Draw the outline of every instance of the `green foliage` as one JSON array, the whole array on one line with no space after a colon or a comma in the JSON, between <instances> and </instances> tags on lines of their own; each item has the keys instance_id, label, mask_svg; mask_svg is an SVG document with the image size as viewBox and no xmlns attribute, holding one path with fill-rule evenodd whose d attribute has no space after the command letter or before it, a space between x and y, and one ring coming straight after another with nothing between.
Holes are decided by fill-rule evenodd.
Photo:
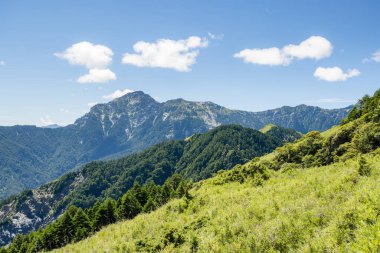
<instances>
[{"instance_id":1,"label":"green foliage","mask_svg":"<svg viewBox=\"0 0 380 253\"><path fill-rule=\"evenodd\" d=\"M363 156L373 169L370 176L363 178L357 176L357 162L355 158L325 166L306 168L293 168L290 174L291 164L287 164L279 171L271 171L271 175L262 186L258 187L248 178L242 183L233 181L220 184L214 183L231 170L221 173L210 179L196 183L190 192L193 197L191 200L177 199L151 213L139 215L133 219L112 225L103 229L87 240L67 246L56 251L77 253L96 252L164 252L378 252L380 248L380 218L379 214L380 198L380 187L378 180L380 173L380 155L374 152ZM288 167L286 173L282 170Z\"/></svg>"},{"instance_id":2,"label":"green foliage","mask_svg":"<svg viewBox=\"0 0 380 253\"><path fill-rule=\"evenodd\" d=\"M185 146L185 153L181 158L177 165L177 172L183 175L187 178L196 181L211 177L213 174L222 169L229 169L233 167L237 164L244 164L253 158L270 152L276 147L280 146L288 141L292 141L302 136L293 130L276 127L272 128L273 130L263 134L261 132L235 125L218 127L218 131L211 130L207 135L196 135L191 137L187 142Z\"/></svg>"},{"instance_id":3,"label":"green foliage","mask_svg":"<svg viewBox=\"0 0 380 253\"><path fill-rule=\"evenodd\" d=\"M180 175L176 174L165 181L164 186L155 185L152 181L142 186L136 182L133 187L124 194L118 201L108 198L102 203L96 202L94 206L84 211L80 208L71 205L58 219L43 229L31 233L27 235L17 235L13 242L6 248L0 249L5 253L11 253L15 252L19 253L36 252L50 250L61 247L70 243L79 241L91 235L95 232L106 226L121 220L133 218L142 212L149 212L153 211L170 200L170 199L183 197L187 198L190 186ZM170 243L180 244L184 239L174 231L169 231L165 239Z\"/></svg>"},{"instance_id":4,"label":"green foliage","mask_svg":"<svg viewBox=\"0 0 380 253\"><path fill-rule=\"evenodd\" d=\"M124 194L121 200L121 203L118 209L118 217L124 219L130 219L134 217L142 211L142 207L140 203L136 197L135 194L131 194L133 193L129 191L125 194Z\"/></svg>"},{"instance_id":5,"label":"green foliage","mask_svg":"<svg viewBox=\"0 0 380 253\"><path fill-rule=\"evenodd\" d=\"M360 156L358 164L359 164L358 168L358 172L360 176L364 176L369 177L371 174L372 169L363 156Z\"/></svg>"},{"instance_id":6,"label":"green foliage","mask_svg":"<svg viewBox=\"0 0 380 253\"><path fill-rule=\"evenodd\" d=\"M342 121L342 125L360 118L365 118L363 119L367 122L373 121L371 122L379 122L380 118L380 90L377 90L373 96L371 97L367 95L362 98L357 104L350 112L346 118Z\"/></svg>"},{"instance_id":7,"label":"green foliage","mask_svg":"<svg viewBox=\"0 0 380 253\"><path fill-rule=\"evenodd\" d=\"M379 123L370 122L361 126L356 130L355 135L353 139L353 142L355 146L360 152L365 153L369 152L375 149L380 146L380 127Z\"/></svg>"},{"instance_id":8,"label":"green foliage","mask_svg":"<svg viewBox=\"0 0 380 253\"><path fill-rule=\"evenodd\" d=\"M221 172L215 179L213 179L214 184L218 185L227 183L232 182L237 182L242 183L246 181L251 181L253 185L258 186L263 184L265 180L269 179L270 175L268 167L265 163L261 162L250 162L244 165L237 165L233 170Z\"/></svg>"},{"instance_id":9,"label":"green foliage","mask_svg":"<svg viewBox=\"0 0 380 253\"><path fill-rule=\"evenodd\" d=\"M115 202L111 199L108 198L98 207L94 215L93 225L92 225L94 230L98 230L102 227L115 222L116 221L115 208Z\"/></svg>"},{"instance_id":10,"label":"green foliage","mask_svg":"<svg viewBox=\"0 0 380 253\"><path fill-rule=\"evenodd\" d=\"M373 97L365 96L351 112L348 117L344 120L341 126L333 128L325 133L321 133L314 131L308 133L295 143L290 143L278 148L274 152L274 157L273 161L275 165L275 169L280 169L283 164L298 164L305 168L316 166L328 165L338 161L344 161L354 157L359 153L368 153L380 147L380 117L376 116L380 110L380 90L375 93Z\"/></svg>"},{"instance_id":11,"label":"green foliage","mask_svg":"<svg viewBox=\"0 0 380 253\"><path fill-rule=\"evenodd\" d=\"M79 241L89 236L91 229L91 223L89 218L87 214L80 208L78 208L73 218L73 225L76 229L74 237L74 241Z\"/></svg>"},{"instance_id":12,"label":"green foliage","mask_svg":"<svg viewBox=\"0 0 380 253\"><path fill-rule=\"evenodd\" d=\"M326 165L339 161L343 161L355 157L357 153L368 153L380 147L380 126L379 117L374 116L379 108L380 89L373 97L366 96L362 100L360 108L353 109L355 117L350 115L341 126L332 129L322 134L315 132L311 132L302 137L298 142L287 144L282 147L278 148L274 151L275 159L274 159L278 169L285 163L290 163L299 164L306 168L308 167Z\"/></svg>"},{"instance_id":13,"label":"green foliage","mask_svg":"<svg viewBox=\"0 0 380 253\"><path fill-rule=\"evenodd\" d=\"M92 162L85 165L77 171L65 175L57 180L38 188L38 195L30 191L26 191L20 196L12 198L1 206L4 209L6 203L18 203L12 213L22 212L28 216L35 213L41 221L23 228L23 234L28 230L35 230L61 215L69 206L73 205L84 209L89 208L98 200L102 202L109 198L118 199L135 184L144 184L151 181L155 184L161 185L175 173L180 174L188 180L195 181L210 177L220 169L231 169L237 164L244 164L253 158L270 152L284 143L284 139L298 138L299 134L292 130L275 127L276 136L272 136L271 131L265 134L255 130L233 125L218 127L204 134L198 134L191 137L186 140L170 141L155 145L140 153L130 155L120 159L105 162L101 161ZM148 200L145 196L138 196L138 202L143 203L140 208L137 204L135 209L151 210L154 206L159 205L170 196L159 196L145 205ZM6 219L4 219L2 229L16 233L20 231L11 223L5 224ZM4 239L10 240L10 236L4 236L0 241ZM37 210L31 210L31 202ZM285 133L280 135L281 130Z\"/></svg>"}]
</instances>

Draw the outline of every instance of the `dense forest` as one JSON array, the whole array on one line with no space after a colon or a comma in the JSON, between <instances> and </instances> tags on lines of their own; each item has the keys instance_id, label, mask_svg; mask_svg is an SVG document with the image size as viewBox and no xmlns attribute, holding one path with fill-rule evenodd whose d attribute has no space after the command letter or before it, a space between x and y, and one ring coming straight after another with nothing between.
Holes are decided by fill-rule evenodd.
<instances>
[{"instance_id":1,"label":"dense forest","mask_svg":"<svg viewBox=\"0 0 380 253\"><path fill-rule=\"evenodd\" d=\"M77 242L89 236L99 230L103 227L121 220L132 219L141 212L148 213L163 205L171 199L184 197L189 198L188 190L190 186L180 175L173 175L164 182L163 186L157 185L152 181L142 186L137 182L120 198L116 200L109 198L102 203L96 202L93 207L84 210L75 206L71 206L55 221L44 228L26 235L17 235L13 242L7 249L3 248L0 252L23 253L46 251L61 247L72 242Z\"/></svg>"}]
</instances>

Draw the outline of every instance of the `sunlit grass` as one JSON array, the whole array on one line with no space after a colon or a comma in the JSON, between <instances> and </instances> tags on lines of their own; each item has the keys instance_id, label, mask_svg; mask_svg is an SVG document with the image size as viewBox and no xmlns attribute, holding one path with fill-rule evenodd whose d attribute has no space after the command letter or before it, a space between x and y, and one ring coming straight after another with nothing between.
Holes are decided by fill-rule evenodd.
<instances>
[{"instance_id":1,"label":"sunlit grass","mask_svg":"<svg viewBox=\"0 0 380 253\"><path fill-rule=\"evenodd\" d=\"M152 213L140 215L134 219L109 226L82 242L57 250L59 252L225 252L375 252L380 250L380 183L380 156L370 154L365 156L373 170L370 177L359 176L357 171L358 167L356 159L323 167L291 170L275 172L263 186L257 187L250 183L230 183L222 185L214 185L212 179L198 183L190 193L195 197L189 201L182 199L173 201Z\"/></svg>"}]
</instances>

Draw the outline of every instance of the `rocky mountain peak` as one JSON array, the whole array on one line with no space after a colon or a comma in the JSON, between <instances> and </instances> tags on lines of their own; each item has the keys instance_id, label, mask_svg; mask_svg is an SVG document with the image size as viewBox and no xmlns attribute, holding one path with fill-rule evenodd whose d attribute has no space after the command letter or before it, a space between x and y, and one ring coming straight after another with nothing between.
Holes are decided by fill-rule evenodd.
<instances>
[{"instance_id":1,"label":"rocky mountain peak","mask_svg":"<svg viewBox=\"0 0 380 253\"><path fill-rule=\"evenodd\" d=\"M127 94L121 97L117 98L109 103L109 104L120 103L126 103L130 105L134 105L144 103L158 103L157 101L153 99L150 95L147 94L142 91L136 91L128 93Z\"/></svg>"}]
</instances>

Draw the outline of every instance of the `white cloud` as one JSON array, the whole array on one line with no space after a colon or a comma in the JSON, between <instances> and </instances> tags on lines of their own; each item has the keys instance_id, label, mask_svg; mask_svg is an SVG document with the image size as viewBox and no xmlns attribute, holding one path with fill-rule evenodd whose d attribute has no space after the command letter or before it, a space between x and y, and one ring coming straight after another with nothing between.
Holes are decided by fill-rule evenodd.
<instances>
[{"instance_id":1,"label":"white cloud","mask_svg":"<svg viewBox=\"0 0 380 253\"><path fill-rule=\"evenodd\" d=\"M208 35L210 39L215 40L222 40L224 38L224 34L214 34L210 32L208 32Z\"/></svg>"},{"instance_id":2,"label":"white cloud","mask_svg":"<svg viewBox=\"0 0 380 253\"><path fill-rule=\"evenodd\" d=\"M67 60L70 64L83 66L89 69L98 68L105 68L111 63L113 54L112 50L107 47L103 45L95 45L89 42L84 41L73 45L65 50L64 52L60 53L55 53L54 55L62 59Z\"/></svg>"},{"instance_id":3,"label":"white cloud","mask_svg":"<svg viewBox=\"0 0 380 253\"><path fill-rule=\"evenodd\" d=\"M328 40L323 37L319 36L312 36L297 45L290 44L283 47L281 49L276 47L268 48L263 48L245 49L233 55L236 58L241 58L247 63L251 63L263 65L269 65L273 66L280 65L286 66L290 64L293 60L300 60L308 58L317 60L328 57L331 55L333 48L331 44Z\"/></svg>"},{"instance_id":4,"label":"white cloud","mask_svg":"<svg viewBox=\"0 0 380 253\"><path fill-rule=\"evenodd\" d=\"M330 82L343 81L344 81L352 77L358 76L362 73L357 69L352 69L345 72L340 68L339 67L335 67L327 68L319 67L315 70L314 75L314 77L318 78L318 79Z\"/></svg>"},{"instance_id":5,"label":"white cloud","mask_svg":"<svg viewBox=\"0 0 380 253\"><path fill-rule=\"evenodd\" d=\"M89 72L89 74L84 75L78 78L77 81L79 83L106 83L112 80L116 80L116 75L109 69L90 69Z\"/></svg>"},{"instance_id":6,"label":"white cloud","mask_svg":"<svg viewBox=\"0 0 380 253\"><path fill-rule=\"evenodd\" d=\"M290 63L290 59L284 56L281 50L275 47L271 47L273 48L259 49L245 49L234 55L235 58L241 58L247 63L253 63L263 65L269 65L273 66L278 65L287 65Z\"/></svg>"},{"instance_id":7,"label":"white cloud","mask_svg":"<svg viewBox=\"0 0 380 253\"><path fill-rule=\"evenodd\" d=\"M373 54L371 58L372 60L376 62L380 62L380 50L374 53Z\"/></svg>"},{"instance_id":8,"label":"white cloud","mask_svg":"<svg viewBox=\"0 0 380 253\"><path fill-rule=\"evenodd\" d=\"M112 100L123 96L129 93L133 92L134 91L129 89L126 89L122 90L117 90L114 92L110 94L106 95L103 96L103 99L110 99Z\"/></svg>"},{"instance_id":9,"label":"white cloud","mask_svg":"<svg viewBox=\"0 0 380 253\"><path fill-rule=\"evenodd\" d=\"M159 39L154 43L140 41L134 44L133 49L136 53L132 54L128 53L124 54L122 61L123 64L130 64L138 67L165 68L173 69L177 71L186 72L191 71L190 67L194 64L199 53L199 48L204 48L208 46L208 39L192 36L184 40Z\"/></svg>"},{"instance_id":10,"label":"white cloud","mask_svg":"<svg viewBox=\"0 0 380 253\"><path fill-rule=\"evenodd\" d=\"M380 50L379 50L375 52L374 52L370 58L365 58L361 61L364 63L370 62L372 61L376 62L380 62Z\"/></svg>"},{"instance_id":11,"label":"white cloud","mask_svg":"<svg viewBox=\"0 0 380 253\"><path fill-rule=\"evenodd\" d=\"M5 61L4 60L0 60L0 66L4 66L5 65Z\"/></svg>"},{"instance_id":12,"label":"white cloud","mask_svg":"<svg viewBox=\"0 0 380 253\"><path fill-rule=\"evenodd\" d=\"M68 48L63 52L59 53L55 53L54 55L69 62L69 64L76 65L84 66L85 68L89 69L89 73L78 78L76 82L83 83L106 83L112 80L116 80L116 75L111 70L106 67L112 62L113 53L111 49L103 45L98 44L96 45L89 42L83 41L75 44Z\"/></svg>"},{"instance_id":13,"label":"white cloud","mask_svg":"<svg viewBox=\"0 0 380 253\"><path fill-rule=\"evenodd\" d=\"M46 116L41 118L40 119L41 126L46 126L55 124L52 119L51 119L49 115Z\"/></svg>"},{"instance_id":14,"label":"white cloud","mask_svg":"<svg viewBox=\"0 0 380 253\"><path fill-rule=\"evenodd\" d=\"M312 36L298 45L288 45L283 48L283 52L288 56L292 58L301 59L309 58L317 60L328 57L331 55L333 48L331 44L328 40L323 37L319 36Z\"/></svg>"}]
</instances>

